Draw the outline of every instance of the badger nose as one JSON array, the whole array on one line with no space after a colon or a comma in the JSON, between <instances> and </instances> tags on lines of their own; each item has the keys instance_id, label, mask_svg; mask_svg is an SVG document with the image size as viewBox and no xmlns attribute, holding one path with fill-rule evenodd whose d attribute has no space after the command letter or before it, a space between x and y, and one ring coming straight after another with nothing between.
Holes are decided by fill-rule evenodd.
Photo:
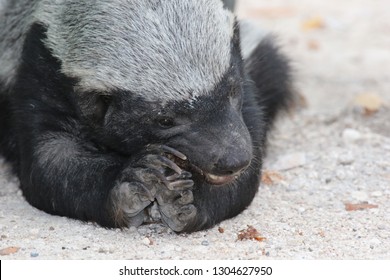
<instances>
[{"instance_id":1,"label":"badger nose","mask_svg":"<svg viewBox=\"0 0 390 280\"><path fill-rule=\"evenodd\" d=\"M250 163L250 158L251 158L249 153L243 153L236 157L229 156L225 156L217 160L213 165L211 169L211 173L205 173L205 177L207 182L213 185L223 185L232 182L238 176L240 172L248 167Z\"/></svg>"},{"instance_id":2,"label":"badger nose","mask_svg":"<svg viewBox=\"0 0 390 280\"><path fill-rule=\"evenodd\" d=\"M218 159L216 163L214 164L213 173L216 174L224 176L234 175L239 173L248 167L250 163L251 158L250 153L244 152L241 153L234 156L230 156L228 155Z\"/></svg>"}]
</instances>

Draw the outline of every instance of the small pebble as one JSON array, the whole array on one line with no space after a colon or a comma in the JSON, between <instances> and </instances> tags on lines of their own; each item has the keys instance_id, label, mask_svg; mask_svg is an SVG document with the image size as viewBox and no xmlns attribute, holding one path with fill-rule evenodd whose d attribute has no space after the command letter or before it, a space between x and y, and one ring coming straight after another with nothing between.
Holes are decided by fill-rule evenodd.
<instances>
[{"instance_id":1,"label":"small pebble","mask_svg":"<svg viewBox=\"0 0 390 280\"><path fill-rule=\"evenodd\" d=\"M128 227L130 228L125 229L126 231L133 234L137 232L137 228L133 226Z\"/></svg>"},{"instance_id":2,"label":"small pebble","mask_svg":"<svg viewBox=\"0 0 390 280\"><path fill-rule=\"evenodd\" d=\"M371 244L376 245L380 245L382 243L381 240L378 239L378 238L374 238L369 241L370 243Z\"/></svg>"},{"instance_id":3,"label":"small pebble","mask_svg":"<svg viewBox=\"0 0 390 280\"><path fill-rule=\"evenodd\" d=\"M384 194L380 191L375 191L371 193L371 196L376 197L380 197Z\"/></svg>"},{"instance_id":4,"label":"small pebble","mask_svg":"<svg viewBox=\"0 0 390 280\"><path fill-rule=\"evenodd\" d=\"M346 178L346 174L345 172L341 170L337 170L335 176L336 174L336 178L338 178L340 180L344 180Z\"/></svg>"},{"instance_id":5,"label":"small pebble","mask_svg":"<svg viewBox=\"0 0 390 280\"><path fill-rule=\"evenodd\" d=\"M34 229L30 229L29 233L30 231L30 234L34 235L38 235L40 231L39 229L35 228Z\"/></svg>"},{"instance_id":6,"label":"small pebble","mask_svg":"<svg viewBox=\"0 0 390 280\"><path fill-rule=\"evenodd\" d=\"M361 139L362 138L362 134L358 131L354 129L350 128L346 128L342 133L342 137L345 142L352 143L357 141Z\"/></svg>"},{"instance_id":7,"label":"small pebble","mask_svg":"<svg viewBox=\"0 0 390 280\"><path fill-rule=\"evenodd\" d=\"M34 258L39 256L39 253L35 252L31 252L30 255L30 256Z\"/></svg>"},{"instance_id":8,"label":"small pebble","mask_svg":"<svg viewBox=\"0 0 390 280\"><path fill-rule=\"evenodd\" d=\"M175 247L175 251L177 252L181 252L184 250L180 247Z\"/></svg>"},{"instance_id":9,"label":"small pebble","mask_svg":"<svg viewBox=\"0 0 390 280\"><path fill-rule=\"evenodd\" d=\"M355 159L352 153L348 152L349 153L341 154L338 158L338 163L342 165L349 165L353 163Z\"/></svg>"},{"instance_id":10,"label":"small pebble","mask_svg":"<svg viewBox=\"0 0 390 280\"><path fill-rule=\"evenodd\" d=\"M150 245L150 239L146 237L142 240L142 243L146 245Z\"/></svg>"},{"instance_id":11,"label":"small pebble","mask_svg":"<svg viewBox=\"0 0 390 280\"><path fill-rule=\"evenodd\" d=\"M277 170L287 170L299 167L305 165L307 162L307 158L305 153L301 152L296 152L298 153L293 153L285 155L279 158L278 159L274 164L274 169Z\"/></svg>"},{"instance_id":12,"label":"small pebble","mask_svg":"<svg viewBox=\"0 0 390 280\"><path fill-rule=\"evenodd\" d=\"M368 194L366 192L362 191L356 191L352 192L351 196L356 200L361 202L369 200L368 199Z\"/></svg>"},{"instance_id":13,"label":"small pebble","mask_svg":"<svg viewBox=\"0 0 390 280\"><path fill-rule=\"evenodd\" d=\"M205 246L209 246L209 241L205 240L201 242L201 245Z\"/></svg>"}]
</instances>

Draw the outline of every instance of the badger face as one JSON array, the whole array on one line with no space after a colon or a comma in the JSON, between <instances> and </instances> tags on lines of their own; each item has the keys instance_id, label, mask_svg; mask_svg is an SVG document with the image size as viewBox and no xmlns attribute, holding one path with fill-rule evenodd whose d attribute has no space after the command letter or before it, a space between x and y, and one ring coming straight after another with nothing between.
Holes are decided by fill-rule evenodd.
<instances>
[{"instance_id":1,"label":"badger face","mask_svg":"<svg viewBox=\"0 0 390 280\"><path fill-rule=\"evenodd\" d=\"M176 162L182 168L191 171L195 177L203 178L213 185L222 185L233 181L250 163L252 156L252 145L250 135L241 115L242 97L242 86L237 82L239 77L232 78L233 73L229 73L213 90L213 93L202 95L195 100L187 101L171 101L163 105L158 102L152 102L139 97L129 98L129 93L123 92L114 94L108 98L108 102L102 106L104 114L94 120L97 138L105 146L125 155L132 155L138 152L140 147L144 147L150 144L162 144L173 148L186 155L187 161Z\"/></svg>"},{"instance_id":2,"label":"badger face","mask_svg":"<svg viewBox=\"0 0 390 280\"><path fill-rule=\"evenodd\" d=\"M95 142L126 155L133 155L142 147L152 144L165 144L187 155L187 161L181 164L216 186L230 182L249 165L252 155L252 145L250 135L242 117L241 108L243 101L243 69L239 43L238 27L232 14L223 8L220 0L169 1L143 0L139 1L99 1L91 7L90 2L68 1L66 13L55 15L63 25L48 23L46 45L61 63L61 72L75 80L75 100L87 125L92 128ZM84 14L76 20L70 17L75 14Z\"/></svg>"},{"instance_id":3,"label":"badger face","mask_svg":"<svg viewBox=\"0 0 390 280\"><path fill-rule=\"evenodd\" d=\"M159 122L161 134L167 137L166 140L167 145L173 147L186 155L189 161L183 163L184 169L188 169L192 172L205 178L210 183L214 185L222 185L231 182L244 170L249 166L252 155L252 145L250 135L241 115L242 93L240 88L231 88L230 90L226 84L221 88L214 89L219 93L214 93L212 97L203 97L199 99L197 104L190 108L183 107L178 104L172 104L170 112L174 114L162 114L160 119L156 119Z\"/></svg>"},{"instance_id":4,"label":"badger face","mask_svg":"<svg viewBox=\"0 0 390 280\"><path fill-rule=\"evenodd\" d=\"M168 100L164 99L153 101L128 91L122 90L111 92L76 93L82 117L94 131L91 135L95 135L96 141L109 148L126 156L134 155L143 147L153 144L162 144L173 148L186 155L187 160L176 163L184 169L191 171L195 178L204 179L212 185L223 185L231 182L249 166L252 158L252 144L250 134L242 116L242 111L244 88L242 61L238 45L235 41L231 48L232 54L230 66L219 82L209 91L189 99Z\"/></svg>"}]
</instances>

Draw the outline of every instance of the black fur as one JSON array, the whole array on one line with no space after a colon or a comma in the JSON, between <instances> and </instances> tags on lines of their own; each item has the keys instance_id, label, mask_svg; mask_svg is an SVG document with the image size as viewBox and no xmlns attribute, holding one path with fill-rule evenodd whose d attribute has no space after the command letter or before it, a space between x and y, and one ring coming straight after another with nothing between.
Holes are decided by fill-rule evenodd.
<instances>
[{"instance_id":1,"label":"black fur","mask_svg":"<svg viewBox=\"0 0 390 280\"><path fill-rule=\"evenodd\" d=\"M235 5L236 3L235 2L237 1L233 0L223 0L222 2L224 3L224 7L230 9L228 10L234 11Z\"/></svg>"},{"instance_id":2,"label":"black fur","mask_svg":"<svg viewBox=\"0 0 390 280\"><path fill-rule=\"evenodd\" d=\"M0 150L0 154L4 156L7 160L12 162L15 167L17 165L15 139L12 137L14 134L11 127L11 116L10 103L9 99L6 94L1 92L2 90L6 90L4 86L0 85Z\"/></svg>"},{"instance_id":3,"label":"black fur","mask_svg":"<svg viewBox=\"0 0 390 280\"><path fill-rule=\"evenodd\" d=\"M293 104L293 95L291 94L292 86L291 82L292 80L289 62L279 51L273 41L272 37L267 37L258 45L251 56L247 61L245 68L250 77L252 77L254 83L259 94L256 95L257 103L263 105L262 109L269 123L272 123L279 111L287 109Z\"/></svg>"},{"instance_id":4,"label":"black fur","mask_svg":"<svg viewBox=\"0 0 390 280\"><path fill-rule=\"evenodd\" d=\"M32 205L49 213L95 222L105 227L120 227L140 224L145 221L157 218L150 215L151 205L156 204L160 212L161 220L177 232L190 232L211 227L221 221L239 214L250 204L258 188L267 132L278 111L286 105L291 96L288 64L269 40L261 44L243 66L237 42L232 46L233 58L231 70L211 94L202 96L192 106L187 102L172 102L163 107L158 103L148 102L127 92L100 93L96 92L81 93L74 90L75 81L61 74L61 62L54 58L42 42L45 37L45 27L35 23L29 32L25 42L22 60L14 87L7 89L1 86L0 91L7 90L8 94L0 93L0 152L13 163L20 180L23 194ZM219 186L208 183L202 172L223 176L238 175L238 179ZM180 158L183 153L188 159Z\"/></svg>"}]
</instances>

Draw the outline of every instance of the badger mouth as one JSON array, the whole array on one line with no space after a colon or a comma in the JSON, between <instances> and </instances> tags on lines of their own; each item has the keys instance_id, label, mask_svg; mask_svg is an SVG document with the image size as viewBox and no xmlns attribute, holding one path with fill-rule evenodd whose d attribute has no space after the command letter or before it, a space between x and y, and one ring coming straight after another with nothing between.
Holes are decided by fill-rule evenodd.
<instances>
[{"instance_id":1,"label":"badger mouth","mask_svg":"<svg viewBox=\"0 0 390 280\"><path fill-rule=\"evenodd\" d=\"M207 182L214 185L222 185L230 183L235 180L238 176L239 175L229 175L221 176L208 173L204 173L204 176Z\"/></svg>"},{"instance_id":2,"label":"badger mouth","mask_svg":"<svg viewBox=\"0 0 390 280\"><path fill-rule=\"evenodd\" d=\"M188 160L183 160L176 157L170 157L179 167L183 169L199 175L203 177L207 183L218 186L225 185L232 182L238 178L239 174L227 175L218 175L207 172L203 170L199 167L195 165Z\"/></svg>"}]
</instances>

